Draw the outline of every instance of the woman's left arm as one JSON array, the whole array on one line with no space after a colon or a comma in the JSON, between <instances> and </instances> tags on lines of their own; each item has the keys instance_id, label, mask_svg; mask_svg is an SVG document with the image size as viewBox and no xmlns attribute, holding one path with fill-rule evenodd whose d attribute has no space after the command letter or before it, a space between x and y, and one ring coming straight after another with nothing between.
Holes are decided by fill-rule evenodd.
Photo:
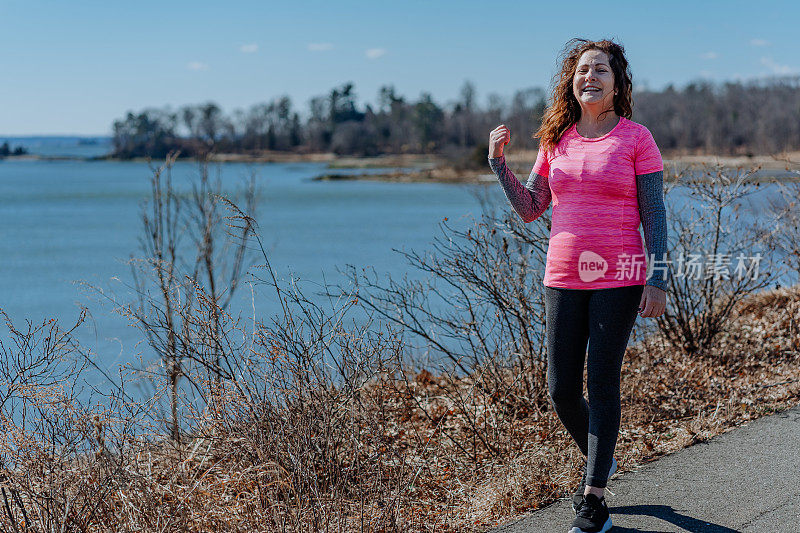
<instances>
[{"instance_id":1,"label":"woman's left arm","mask_svg":"<svg viewBox=\"0 0 800 533\"><path fill-rule=\"evenodd\" d=\"M662 315L666 306L666 292L670 274L667 261L667 246L666 211L663 199L663 170L636 176L639 210L648 256L648 265L655 259L657 268L653 269L651 277L647 280L640 304L639 312L642 317L656 317Z\"/></svg>"}]
</instances>

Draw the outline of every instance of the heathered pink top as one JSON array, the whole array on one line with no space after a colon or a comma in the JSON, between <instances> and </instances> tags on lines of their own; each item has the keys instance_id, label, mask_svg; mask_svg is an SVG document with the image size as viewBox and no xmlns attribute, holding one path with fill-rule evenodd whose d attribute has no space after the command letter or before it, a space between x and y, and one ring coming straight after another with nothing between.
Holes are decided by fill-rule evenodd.
<instances>
[{"instance_id":1,"label":"heathered pink top","mask_svg":"<svg viewBox=\"0 0 800 533\"><path fill-rule=\"evenodd\" d=\"M638 208L636 176L664 170L662 158L650 131L642 125L621 117L618 123L607 135L596 138L584 138L578 134L574 125L564 134L553 151L540 150L532 172L548 178L553 204L551 229L543 284L550 287L569 288L605 288L646 284L645 252L639 228L641 222Z\"/></svg>"}]
</instances>

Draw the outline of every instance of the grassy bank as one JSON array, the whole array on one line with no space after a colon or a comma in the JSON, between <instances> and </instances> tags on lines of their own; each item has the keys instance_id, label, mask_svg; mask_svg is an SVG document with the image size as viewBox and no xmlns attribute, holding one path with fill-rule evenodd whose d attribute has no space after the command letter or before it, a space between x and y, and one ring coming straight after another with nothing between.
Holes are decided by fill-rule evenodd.
<instances>
[{"instance_id":1,"label":"grassy bank","mask_svg":"<svg viewBox=\"0 0 800 533\"><path fill-rule=\"evenodd\" d=\"M48 518L31 494L55 494L73 498L73 509L53 505L49 523L68 522L72 531L481 531L568 495L578 484L582 458L553 411L544 406L539 411L516 399L518 369L508 368L504 385L494 387L477 372L460 378L423 371L393 377L384 375L365 383L354 396L341 390L308 388L305 405L287 405L275 412L264 412L234 388L218 390L216 406L193 414L193 434L178 444L141 430L110 446L113 418L97 413L72 419L85 425L94 452L63 461L34 434L24 441L7 418L0 449L6 457L13 452L22 471L4 468L3 486L7 507L0 515L3 530L41 530ZM687 357L657 334L628 347L622 372L623 416L616 454L622 471L709 438L752 419L796 405L800 399L800 286L762 292L739 302L712 351ZM482 425L483 440L474 436L475 414ZM57 394L39 390L39 397L53 401Z\"/></svg>"}]
</instances>

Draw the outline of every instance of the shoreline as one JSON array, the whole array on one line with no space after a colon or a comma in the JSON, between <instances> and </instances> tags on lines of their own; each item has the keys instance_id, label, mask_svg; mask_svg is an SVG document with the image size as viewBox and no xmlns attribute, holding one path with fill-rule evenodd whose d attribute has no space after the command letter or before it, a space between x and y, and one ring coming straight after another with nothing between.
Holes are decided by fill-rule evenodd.
<instances>
[{"instance_id":1,"label":"shoreline","mask_svg":"<svg viewBox=\"0 0 800 533\"><path fill-rule=\"evenodd\" d=\"M442 156L434 154L389 154L365 157L351 156L339 156L331 152L311 153L266 152L258 154L216 154L209 160L214 163L282 163L303 162L326 163L327 169L387 169L387 172L363 173L326 173L313 177L311 181L341 181L362 180L404 183L430 183L483 184L492 183L497 179L486 164L486 168L457 169ZM758 179L776 179L782 181L795 181L800 179L800 151L782 154L750 156L736 156L705 154L664 154L664 165L679 169L689 169L704 165L743 170L758 168ZM122 159L108 156L82 157L27 155L8 156L0 161L31 161L136 162L140 163L153 161L147 158ZM537 154L537 150L524 150L506 154L507 162L512 171L521 179L527 176ZM774 175L763 175L772 171Z\"/></svg>"},{"instance_id":2,"label":"shoreline","mask_svg":"<svg viewBox=\"0 0 800 533\"><path fill-rule=\"evenodd\" d=\"M773 180L784 181L800 181L800 152L794 152L780 157L764 156L745 157L741 156L695 155L673 155L664 157L664 165L677 171L686 170L703 166L720 167L726 169L740 169L744 172L757 168L757 174L747 181ZM360 180L408 183L490 184L496 182L496 178L489 168L488 162L485 169L456 169L451 166L442 165L437 167L405 171L392 171L384 173L368 173L322 174L313 178L313 181L337 181ZM507 164L520 180L526 179L536 158L536 150L507 155ZM334 168L350 168L344 164Z\"/></svg>"}]
</instances>

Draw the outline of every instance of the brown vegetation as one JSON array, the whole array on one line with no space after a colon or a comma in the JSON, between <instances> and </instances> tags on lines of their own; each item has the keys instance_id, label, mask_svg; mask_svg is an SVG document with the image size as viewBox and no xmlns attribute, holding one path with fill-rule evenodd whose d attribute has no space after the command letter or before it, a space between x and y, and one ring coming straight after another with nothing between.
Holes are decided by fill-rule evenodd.
<instances>
[{"instance_id":1,"label":"brown vegetation","mask_svg":"<svg viewBox=\"0 0 800 533\"><path fill-rule=\"evenodd\" d=\"M112 409L93 413L68 402L53 388L38 385L25 391L31 403L51 406L72 438L59 456L52 433L22 428L5 418L2 444L4 505L3 530L130 531L356 531L465 531L493 526L566 495L578 482L582 458L552 410L535 411L514 400L519 388L518 369L508 368L505 383L487 382L479 370L465 377L435 375L426 370L397 377L378 375L348 391L325 387L291 390L283 407L265 401L259 405L244 393L226 388L214 409L193 414L191 437L178 445L164 440L160 431L123 431L123 414ZM714 436L753 418L796 405L800 400L799 287L764 292L741 302L714 350L702 357L686 354L655 338L629 347L623 370L623 419L616 453L622 470ZM284 372L293 372L291 360L277 350L275 363ZM479 423L485 440L477 439L474 424Z\"/></svg>"}]
</instances>

